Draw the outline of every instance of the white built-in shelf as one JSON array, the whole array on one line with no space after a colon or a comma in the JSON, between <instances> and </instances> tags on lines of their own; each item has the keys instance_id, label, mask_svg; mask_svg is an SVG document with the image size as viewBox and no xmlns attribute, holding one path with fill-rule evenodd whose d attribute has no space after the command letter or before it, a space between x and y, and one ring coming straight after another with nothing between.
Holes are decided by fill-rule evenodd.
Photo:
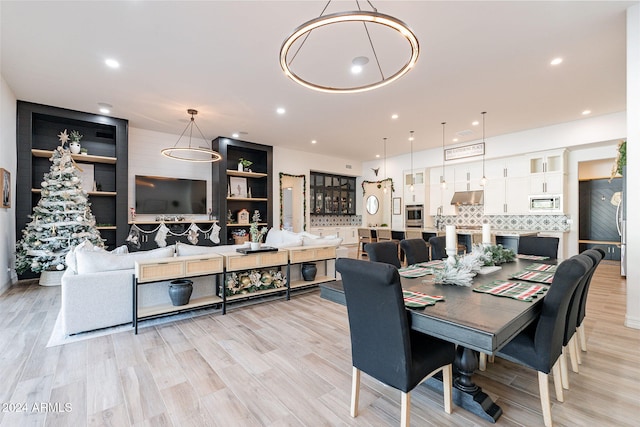
<instances>
[{"instance_id":1,"label":"white built-in shelf","mask_svg":"<svg viewBox=\"0 0 640 427\"><path fill-rule=\"evenodd\" d=\"M265 173L249 172L233 170L227 170L227 175L230 176L246 177L253 178L261 178L269 176Z\"/></svg>"},{"instance_id":2,"label":"white built-in shelf","mask_svg":"<svg viewBox=\"0 0 640 427\"><path fill-rule=\"evenodd\" d=\"M72 154L72 158L76 161L81 162L102 163L109 164L116 164L117 160L115 157L111 157L101 156L92 155ZM36 149L32 149L32 155L36 157L49 158L53 155L53 151L47 150Z\"/></svg>"}]
</instances>

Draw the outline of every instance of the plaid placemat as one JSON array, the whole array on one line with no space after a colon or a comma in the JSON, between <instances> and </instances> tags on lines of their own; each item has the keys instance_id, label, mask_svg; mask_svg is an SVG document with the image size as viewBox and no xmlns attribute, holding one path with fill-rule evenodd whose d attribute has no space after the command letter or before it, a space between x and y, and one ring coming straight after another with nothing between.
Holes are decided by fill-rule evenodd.
<instances>
[{"instance_id":1,"label":"plaid placemat","mask_svg":"<svg viewBox=\"0 0 640 427\"><path fill-rule=\"evenodd\" d=\"M445 264L443 260L434 260L432 261L415 264L420 267L421 267L437 269L441 269L445 267Z\"/></svg>"},{"instance_id":2,"label":"plaid placemat","mask_svg":"<svg viewBox=\"0 0 640 427\"><path fill-rule=\"evenodd\" d=\"M530 270L548 272L555 272L557 268L557 265L545 264L537 263L533 263L525 267L526 270Z\"/></svg>"},{"instance_id":3,"label":"plaid placemat","mask_svg":"<svg viewBox=\"0 0 640 427\"><path fill-rule=\"evenodd\" d=\"M417 264L413 265L410 265L406 267L398 269L400 276L407 278L415 278L424 276L429 274L433 274L433 268L426 268Z\"/></svg>"},{"instance_id":4,"label":"plaid placemat","mask_svg":"<svg viewBox=\"0 0 640 427\"><path fill-rule=\"evenodd\" d=\"M540 285L518 282L501 280L496 280L490 283L476 287L473 291L482 293L486 293L497 296L513 298L521 301L530 302L539 295L545 292L548 288L548 287Z\"/></svg>"},{"instance_id":5,"label":"plaid placemat","mask_svg":"<svg viewBox=\"0 0 640 427\"><path fill-rule=\"evenodd\" d=\"M544 272L540 272L529 270L525 270L520 272L519 272L512 275L511 278L535 282L550 284L553 282L554 273Z\"/></svg>"},{"instance_id":6,"label":"plaid placemat","mask_svg":"<svg viewBox=\"0 0 640 427\"><path fill-rule=\"evenodd\" d=\"M545 260L550 258L546 256L531 255L519 254L518 255L517 253L516 257L520 259L535 260Z\"/></svg>"},{"instance_id":7,"label":"plaid placemat","mask_svg":"<svg viewBox=\"0 0 640 427\"><path fill-rule=\"evenodd\" d=\"M416 292L407 290L403 290L403 296L406 307L415 308L419 308L428 306L433 305L439 301L444 301L444 296L433 296L419 292Z\"/></svg>"}]
</instances>

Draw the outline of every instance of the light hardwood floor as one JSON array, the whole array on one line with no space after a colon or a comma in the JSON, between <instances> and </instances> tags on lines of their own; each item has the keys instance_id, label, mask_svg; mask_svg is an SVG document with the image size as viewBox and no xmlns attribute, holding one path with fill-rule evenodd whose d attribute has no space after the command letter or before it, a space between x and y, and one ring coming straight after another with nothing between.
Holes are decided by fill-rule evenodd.
<instances>
[{"instance_id":1,"label":"light hardwood floor","mask_svg":"<svg viewBox=\"0 0 640 427\"><path fill-rule=\"evenodd\" d=\"M349 333L345 307L320 299L318 290L294 297L290 301L278 300L229 310L227 315L214 314L142 329L137 337L128 331L56 347L46 347L60 305L60 288L19 283L0 297L0 423L4 426L40 425L81 426L173 425L178 426L337 426L342 425L397 426L400 418L400 393L363 375L359 416L353 420L349 415L351 370ZM586 324L589 351L583 355L579 374L571 373L571 389L566 392L564 404L552 398L552 414L555 426L637 426L640 409L640 331L623 327L626 281L620 278L618 265L601 264L592 282ZM496 425L537 426L543 424L535 372L498 359L475 379L505 412ZM442 397L422 386L412 393L411 421L414 426L470 426L490 424L455 406L450 416L443 412Z\"/></svg>"}]
</instances>

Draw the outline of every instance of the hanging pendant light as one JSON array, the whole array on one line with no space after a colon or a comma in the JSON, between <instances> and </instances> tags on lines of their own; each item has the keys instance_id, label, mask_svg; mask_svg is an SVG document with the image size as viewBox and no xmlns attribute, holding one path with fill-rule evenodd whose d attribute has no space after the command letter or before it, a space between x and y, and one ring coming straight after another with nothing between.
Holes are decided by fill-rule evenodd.
<instances>
[{"instance_id":1,"label":"hanging pendant light","mask_svg":"<svg viewBox=\"0 0 640 427\"><path fill-rule=\"evenodd\" d=\"M480 186L484 187L487 183L487 179L485 175L485 155L486 151L485 134L485 118L486 112L482 112L483 128L483 135L482 139L483 147L483 162L482 160L483 173L482 177L480 181Z\"/></svg>"},{"instance_id":2,"label":"hanging pendant light","mask_svg":"<svg viewBox=\"0 0 640 427\"><path fill-rule=\"evenodd\" d=\"M194 109L188 109L187 113L191 115L190 121L176 142L173 147L165 148L161 150L161 154L165 156L173 159L191 162L216 162L222 159L222 157L219 153L208 147L192 147L192 141L193 127L195 126L201 137L205 142L207 141L202 132L195 122L194 116L198 114L198 111ZM187 147L178 147L179 142L186 133L187 129L189 129L189 142Z\"/></svg>"},{"instance_id":3,"label":"hanging pendant light","mask_svg":"<svg viewBox=\"0 0 640 427\"><path fill-rule=\"evenodd\" d=\"M410 170L411 178L411 182L410 189L409 187L410 192L414 192L415 176L414 177L413 162L413 145L414 137L413 135L414 131L410 131L410 138L409 136L410 144L410 160L411 172Z\"/></svg>"},{"instance_id":4,"label":"hanging pendant light","mask_svg":"<svg viewBox=\"0 0 640 427\"><path fill-rule=\"evenodd\" d=\"M445 128L446 122L442 122L442 154L442 169L441 186L442 190L447 188L447 184L445 178Z\"/></svg>"},{"instance_id":5,"label":"hanging pendant light","mask_svg":"<svg viewBox=\"0 0 640 427\"><path fill-rule=\"evenodd\" d=\"M383 193L386 194L387 194L387 183L386 164L386 149L387 137L383 138L384 144L383 150L384 152L384 161L383 166L384 170L383 170L385 185L384 183Z\"/></svg>"}]
</instances>

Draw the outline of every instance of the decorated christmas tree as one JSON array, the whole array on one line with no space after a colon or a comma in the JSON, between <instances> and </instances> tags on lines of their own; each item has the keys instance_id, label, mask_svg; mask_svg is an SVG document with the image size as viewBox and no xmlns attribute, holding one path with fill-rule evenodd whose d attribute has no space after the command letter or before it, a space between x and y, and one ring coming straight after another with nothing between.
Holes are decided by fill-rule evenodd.
<instances>
[{"instance_id":1,"label":"decorated christmas tree","mask_svg":"<svg viewBox=\"0 0 640 427\"><path fill-rule=\"evenodd\" d=\"M50 160L52 164L49 172L45 174L41 186L41 197L30 216L31 220L22 232L22 239L16 244L16 270L20 273L30 270L34 272L65 270L65 257L70 248L86 240L91 241L95 246L103 247L104 243L96 226L86 194L83 190L81 180L77 173L80 166L76 165L66 144L69 138L66 130L59 135L61 143L54 151ZM79 139L76 131L71 132Z\"/></svg>"}]
</instances>

